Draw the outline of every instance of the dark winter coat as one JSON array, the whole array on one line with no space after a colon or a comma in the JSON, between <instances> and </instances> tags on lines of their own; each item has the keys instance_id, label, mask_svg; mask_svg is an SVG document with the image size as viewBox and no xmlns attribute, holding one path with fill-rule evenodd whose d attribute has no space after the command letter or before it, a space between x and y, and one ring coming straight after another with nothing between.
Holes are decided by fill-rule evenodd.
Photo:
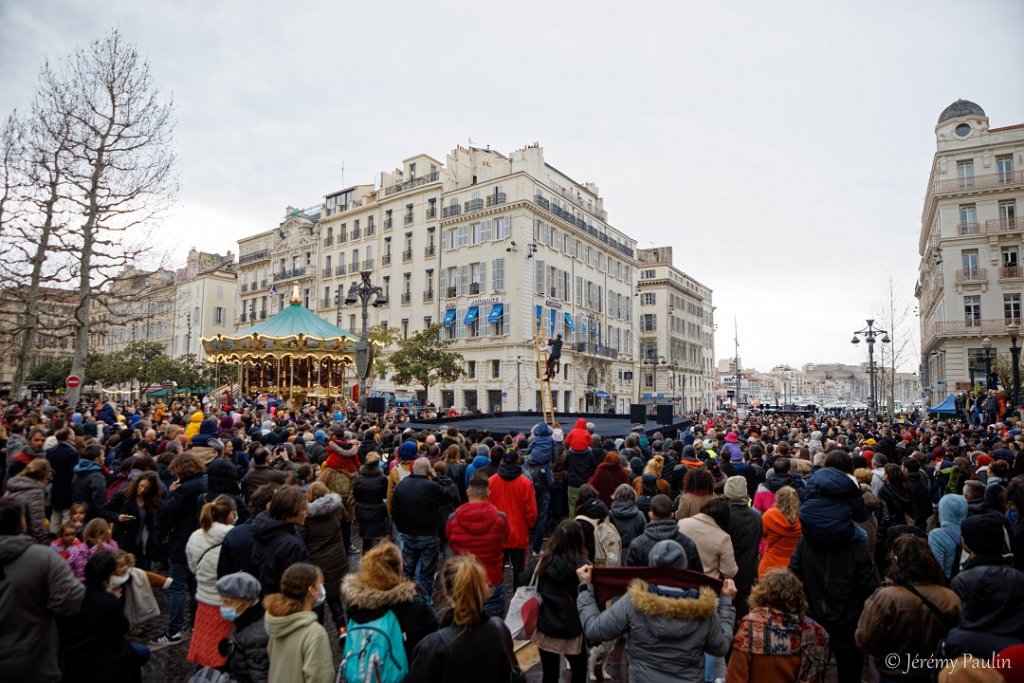
<instances>
[{"instance_id":1,"label":"dark winter coat","mask_svg":"<svg viewBox=\"0 0 1024 683\"><path fill-rule=\"evenodd\" d=\"M899 490L886 483L879 491L878 496L881 503L881 517L878 530L878 538L880 542L885 542L888 529L893 526L908 524L914 520L917 511L909 491Z\"/></svg>"},{"instance_id":2,"label":"dark winter coat","mask_svg":"<svg viewBox=\"0 0 1024 683\"><path fill-rule=\"evenodd\" d=\"M63 648L65 680L69 682L98 683L133 680L133 676L138 670L135 657L125 637L129 629L129 623L119 599L103 587L87 586L81 610L76 615L64 618L60 624L61 644Z\"/></svg>"},{"instance_id":3,"label":"dark winter coat","mask_svg":"<svg viewBox=\"0 0 1024 683\"><path fill-rule=\"evenodd\" d=\"M284 520L279 520L260 514L253 521L252 575L259 579L264 595L278 592L281 577L286 569L294 563L310 561L308 551L297 530L295 525Z\"/></svg>"},{"instance_id":4,"label":"dark winter coat","mask_svg":"<svg viewBox=\"0 0 1024 683\"><path fill-rule=\"evenodd\" d=\"M393 522L399 532L415 536L436 536L440 511L443 506L453 504L456 498L452 496L453 489L443 487L437 482L421 475L409 475L395 486L392 497L391 509Z\"/></svg>"},{"instance_id":5,"label":"dark winter coat","mask_svg":"<svg viewBox=\"0 0 1024 683\"><path fill-rule=\"evenodd\" d=\"M970 654L980 659L989 659L994 651L998 652L1006 647L1024 642L1024 573L1005 563L1002 558L975 556L966 562L962 571L952 579L951 588L963 601L960 625L949 632L944 643L942 656L954 658L964 654Z\"/></svg>"},{"instance_id":6,"label":"dark winter coat","mask_svg":"<svg viewBox=\"0 0 1024 683\"><path fill-rule=\"evenodd\" d=\"M254 517L250 517L246 522L235 525L227 534L223 540L218 560L217 574L218 578L240 571L255 575L252 568L253 526L253 522L260 517L267 517L268 513L264 510Z\"/></svg>"},{"instance_id":7,"label":"dark winter coat","mask_svg":"<svg viewBox=\"0 0 1024 683\"><path fill-rule=\"evenodd\" d=\"M231 460L223 457L216 457L206 468L208 490L213 498L217 495L224 494L236 497L241 494L240 482L241 478L237 468Z\"/></svg>"},{"instance_id":8,"label":"dark winter coat","mask_svg":"<svg viewBox=\"0 0 1024 683\"><path fill-rule=\"evenodd\" d=\"M354 481L353 492L355 503L355 513L360 537L367 539L378 538L387 535L387 508L386 504L388 480L381 470L379 466L363 465Z\"/></svg>"},{"instance_id":9,"label":"dark winter coat","mask_svg":"<svg viewBox=\"0 0 1024 683\"><path fill-rule=\"evenodd\" d=\"M554 555L542 573L538 576L537 589L542 599L537 626L537 630L546 635L558 638L572 639L582 634L582 625L576 607L576 599L579 582L576 572L577 567L573 566L566 557ZM521 578L524 583L532 579L534 565L524 571Z\"/></svg>"},{"instance_id":10,"label":"dark winter coat","mask_svg":"<svg viewBox=\"0 0 1024 683\"><path fill-rule=\"evenodd\" d=\"M907 473L906 478L914 508L913 518L915 526L922 529L926 527L928 519L933 512L931 480L922 471Z\"/></svg>"},{"instance_id":11,"label":"dark winter coat","mask_svg":"<svg viewBox=\"0 0 1024 683\"><path fill-rule=\"evenodd\" d=\"M477 624L464 628L449 624L424 638L415 650L407 680L425 683L478 683L482 681L508 681L511 673L511 657L504 655L512 652L512 640L507 628L501 619L483 614Z\"/></svg>"},{"instance_id":12,"label":"dark winter coat","mask_svg":"<svg viewBox=\"0 0 1024 683\"><path fill-rule=\"evenodd\" d=\"M78 463L80 458L78 452L70 442L60 442L48 451L46 456L53 470L53 477L51 491L51 506L57 510L68 510L73 502L72 489L75 467Z\"/></svg>"},{"instance_id":13,"label":"dark winter coat","mask_svg":"<svg viewBox=\"0 0 1024 683\"><path fill-rule=\"evenodd\" d=\"M437 630L438 624L433 611L428 604L423 594L412 580L403 579L395 586L388 590L379 590L366 585L359 574L350 574L343 580L342 595L351 628L351 622L364 623L380 618L389 610L395 615L402 632L408 660L412 662L414 649L426 636Z\"/></svg>"},{"instance_id":14,"label":"dark winter coat","mask_svg":"<svg viewBox=\"0 0 1024 683\"><path fill-rule=\"evenodd\" d=\"M734 602L738 614L743 615L747 614L747 600L758 574L758 551L762 535L762 526L761 515L744 501L730 500L729 505L729 534L731 538L738 570L734 578L738 592Z\"/></svg>"},{"instance_id":15,"label":"dark winter coat","mask_svg":"<svg viewBox=\"0 0 1024 683\"><path fill-rule=\"evenodd\" d=\"M328 597L334 597L340 594L341 582L348 569L348 557L341 533L343 517L341 497L335 493L330 493L309 504L307 518L301 531L301 535L309 554L309 561L318 566L323 572L324 584Z\"/></svg>"},{"instance_id":16,"label":"dark winter coat","mask_svg":"<svg viewBox=\"0 0 1024 683\"><path fill-rule=\"evenodd\" d=\"M847 545L853 539L855 531L854 521L862 522L867 519L868 514L859 485L850 476L835 468L826 467L814 472L805 490L799 514L803 533L803 538L824 548L837 548Z\"/></svg>"},{"instance_id":17,"label":"dark winter coat","mask_svg":"<svg viewBox=\"0 0 1024 683\"><path fill-rule=\"evenodd\" d=\"M187 564L185 550L189 537L198 528L199 504L199 497L206 493L206 480L201 474L182 480L177 489L169 494L159 510L161 531L168 536L169 558L171 562Z\"/></svg>"},{"instance_id":18,"label":"dark winter coat","mask_svg":"<svg viewBox=\"0 0 1024 683\"><path fill-rule=\"evenodd\" d=\"M596 556L595 533L596 529L596 525L608 517L609 511L606 505L598 498L593 498L577 506L577 516L582 516L594 521L592 524L584 522L580 524L584 538L584 544L589 558L593 561Z\"/></svg>"},{"instance_id":19,"label":"dark winter coat","mask_svg":"<svg viewBox=\"0 0 1024 683\"><path fill-rule=\"evenodd\" d=\"M674 519L650 521L644 532L633 541L625 552L623 566L638 566L645 567L649 566L649 553L658 542L665 540L673 540L679 543L683 548L687 557L688 563L687 569L700 572L704 571L697 547L693 540L679 531L677 523Z\"/></svg>"},{"instance_id":20,"label":"dark winter coat","mask_svg":"<svg viewBox=\"0 0 1024 683\"><path fill-rule=\"evenodd\" d=\"M568 487L579 487L586 483L594 473L596 468L594 457L593 449L589 449L584 451L577 451L570 449L565 453L567 454L566 465L566 479Z\"/></svg>"},{"instance_id":21,"label":"dark winter coat","mask_svg":"<svg viewBox=\"0 0 1024 683\"><path fill-rule=\"evenodd\" d=\"M101 466L97 462L84 459L74 466L74 476L72 486L72 502L83 502L87 506L86 517L87 521L97 517L102 517L111 523L116 520L102 511L107 501L106 494L107 480Z\"/></svg>"},{"instance_id":22,"label":"dark winter coat","mask_svg":"<svg viewBox=\"0 0 1024 683\"><path fill-rule=\"evenodd\" d=\"M612 521L619 533L622 548L627 549L634 539L643 533L647 525L645 515L637 507L634 501L627 498L613 500L609 513Z\"/></svg>"},{"instance_id":23,"label":"dark winter coat","mask_svg":"<svg viewBox=\"0 0 1024 683\"><path fill-rule=\"evenodd\" d=\"M119 548L139 557L155 558L159 543L158 509L154 510L144 510L140 508L135 498L127 499L122 491L118 491L105 508L115 516L123 514L131 516L135 518L125 522L118 522L115 526L113 539L117 542ZM140 536L142 527L146 529L148 535L147 542L143 545Z\"/></svg>"},{"instance_id":24,"label":"dark winter coat","mask_svg":"<svg viewBox=\"0 0 1024 683\"><path fill-rule=\"evenodd\" d=\"M799 541L789 567L803 582L809 606L808 615L824 627L832 638L841 642L851 642L865 601L880 584L865 542L847 542L835 549L826 549L809 542L804 535Z\"/></svg>"},{"instance_id":25,"label":"dark winter coat","mask_svg":"<svg viewBox=\"0 0 1024 683\"><path fill-rule=\"evenodd\" d=\"M261 603L257 602L238 616L234 623L233 631L227 640L228 645L227 654L229 667L232 677L239 683L268 683L269 661L267 646L269 639L264 623L265 612Z\"/></svg>"}]
</instances>

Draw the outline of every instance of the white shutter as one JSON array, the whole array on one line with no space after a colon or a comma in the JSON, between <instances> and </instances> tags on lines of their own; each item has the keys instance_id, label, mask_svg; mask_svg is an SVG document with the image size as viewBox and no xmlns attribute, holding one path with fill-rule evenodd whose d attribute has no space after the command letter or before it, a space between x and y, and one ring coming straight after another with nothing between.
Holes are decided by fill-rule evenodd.
<instances>
[{"instance_id":1,"label":"white shutter","mask_svg":"<svg viewBox=\"0 0 1024 683\"><path fill-rule=\"evenodd\" d=\"M439 285L440 289L439 293L439 297L447 296L447 270L441 269L439 276Z\"/></svg>"},{"instance_id":2,"label":"white shutter","mask_svg":"<svg viewBox=\"0 0 1024 683\"><path fill-rule=\"evenodd\" d=\"M447 229L442 231L441 246L442 251L449 251L452 247L452 238L454 230L452 229Z\"/></svg>"},{"instance_id":3,"label":"white shutter","mask_svg":"<svg viewBox=\"0 0 1024 683\"><path fill-rule=\"evenodd\" d=\"M458 267L458 275L459 279L457 287L458 287L457 295L462 295L468 293L469 273L468 265L463 265Z\"/></svg>"},{"instance_id":4,"label":"white shutter","mask_svg":"<svg viewBox=\"0 0 1024 683\"><path fill-rule=\"evenodd\" d=\"M492 266L492 290L497 292L504 291L504 258L494 259Z\"/></svg>"},{"instance_id":5,"label":"white shutter","mask_svg":"<svg viewBox=\"0 0 1024 683\"><path fill-rule=\"evenodd\" d=\"M481 241L490 241L492 238L492 219L485 219L480 225L480 235Z\"/></svg>"},{"instance_id":6,"label":"white shutter","mask_svg":"<svg viewBox=\"0 0 1024 683\"><path fill-rule=\"evenodd\" d=\"M479 281L478 279L479 290L482 295L486 291L487 281L487 266L486 261L482 261L479 265Z\"/></svg>"},{"instance_id":7,"label":"white shutter","mask_svg":"<svg viewBox=\"0 0 1024 683\"><path fill-rule=\"evenodd\" d=\"M546 269L544 261L537 260L535 264L535 292L543 294L545 292L544 281Z\"/></svg>"}]
</instances>

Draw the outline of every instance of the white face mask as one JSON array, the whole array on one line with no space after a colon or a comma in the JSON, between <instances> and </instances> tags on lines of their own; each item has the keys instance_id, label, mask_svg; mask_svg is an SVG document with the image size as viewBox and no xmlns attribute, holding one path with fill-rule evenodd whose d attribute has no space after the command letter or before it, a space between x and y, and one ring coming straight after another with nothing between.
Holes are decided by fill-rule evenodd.
<instances>
[{"instance_id":1,"label":"white face mask","mask_svg":"<svg viewBox=\"0 0 1024 683\"><path fill-rule=\"evenodd\" d=\"M115 588L119 587L123 585L129 580L130 576L127 572L125 575L120 576L115 574L110 577L109 583L110 587Z\"/></svg>"}]
</instances>

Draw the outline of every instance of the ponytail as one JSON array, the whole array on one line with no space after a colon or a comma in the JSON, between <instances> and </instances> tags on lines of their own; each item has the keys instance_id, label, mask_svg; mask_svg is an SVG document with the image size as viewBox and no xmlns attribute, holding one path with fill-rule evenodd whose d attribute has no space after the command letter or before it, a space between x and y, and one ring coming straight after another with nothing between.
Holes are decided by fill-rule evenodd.
<instances>
[{"instance_id":1,"label":"ponytail","mask_svg":"<svg viewBox=\"0 0 1024 683\"><path fill-rule=\"evenodd\" d=\"M273 616L286 616L300 612L306 609L306 603L309 589L319 581L323 582L323 574L317 566L309 563L297 563L290 566L282 575L279 586L279 592L268 595L263 602L266 611Z\"/></svg>"},{"instance_id":2,"label":"ponytail","mask_svg":"<svg viewBox=\"0 0 1024 683\"><path fill-rule=\"evenodd\" d=\"M458 556L447 562L442 572L442 581L452 605L453 624L465 628L477 623L484 611L484 605L491 592L487 582L485 571L476 559L470 556Z\"/></svg>"},{"instance_id":3,"label":"ponytail","mask_svg":"<svg viewBox=\"0 0 1024 683\"><path fill-rule=\"evenodd\" d=\"M227 524L230 514L236 511L236 503L232 497L221 494L214 501L206 503L201 510L199 518L199 524L204 532L208 532L215 522Z\"/></svg>"}]
</instances>

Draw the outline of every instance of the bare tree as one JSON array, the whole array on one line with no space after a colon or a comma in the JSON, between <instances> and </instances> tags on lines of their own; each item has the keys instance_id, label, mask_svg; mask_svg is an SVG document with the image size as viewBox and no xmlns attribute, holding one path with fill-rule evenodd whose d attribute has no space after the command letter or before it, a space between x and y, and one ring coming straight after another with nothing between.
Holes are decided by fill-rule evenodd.
<instances>
[{"instance_id":1,"label":"bare tree","mask_svg":"<svg viewBox=\"0 0 1024 683\"><path fill-rule=\"evenodd\" d=\"M175 196L178 186L173 170L175 157L170 145L174 127L172 103L163 99L152 81L148 65L116 30L73 54L59 73L48 73L53 82L43 86L66 90L68 111L71 120L72 160L70 180L74 187L69 196L84 216L79 224L71 226L61 248L76 257L78 302L74 319L75 337L71 373L80 375L85 369L95 304L104 305L99 294L123 268L144 259L151 250L150 239L152 225ZM81 389L70 390L68 400L77 402Z\"/></svg>"},{"instance_id":2,"label":"bare tree","mask_svg":"<svg viewBox=\"0 0 1024 683\"><path fill-rule=\"evenodd\" d=\"M912 298L901 296L897 289L891 276L883 300L879 306L876 316L882 328L888 330L891 341L889 344L880 344L880 363L882 370L880 386L890 410L895 408L896 373L917 355L911 331L911 321L913 310Z\"/></svg>"}]
</instances>

